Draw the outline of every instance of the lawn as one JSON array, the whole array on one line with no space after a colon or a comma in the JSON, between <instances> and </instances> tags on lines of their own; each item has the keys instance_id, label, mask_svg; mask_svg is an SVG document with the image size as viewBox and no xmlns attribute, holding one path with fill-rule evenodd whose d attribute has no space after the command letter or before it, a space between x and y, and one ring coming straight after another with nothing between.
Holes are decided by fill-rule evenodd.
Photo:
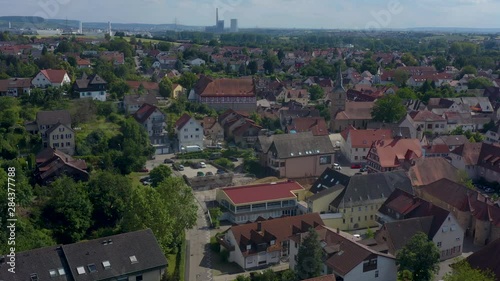
<instances>
[{"instance_id":1,"label":"lawn","mask_svg":"<svg viewBox=\"0 0 500 281\"><path fill-rule=\"evenodd\" d=\"M102 130L111 136L116 136L119 132L120 126L117 124L106 121L104 118L98 118L94 120L94 121L80 125L81 126L77 127L81 129L75 129L77 137L81 140L85 139L91 132L99 129Z\"/></svg>"},{"instance_id":2,"label":"lawn","mask_svg":"<svg viewBox=\"0 0 500 281\"><path fill-rule=\"evenodd\" d=\"M148 173L133 172L126 176L132 181L132 186L134 186L134 187L139 185L139 186L143 184L140 181L140 179L148 175Z\"/></svg>"}]
</instances>

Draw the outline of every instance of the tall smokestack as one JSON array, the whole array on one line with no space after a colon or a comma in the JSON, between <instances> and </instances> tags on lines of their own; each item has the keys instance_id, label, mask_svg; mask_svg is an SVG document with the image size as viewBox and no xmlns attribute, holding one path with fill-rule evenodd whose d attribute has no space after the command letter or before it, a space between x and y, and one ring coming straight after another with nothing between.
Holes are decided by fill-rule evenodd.
<instances>
[{"instance_id":1,"label":"tall smokestack","mask_svg":"<svg viewBox=\"0 0 500 281\"><path fill-rule=\"evenodd\" d=\"M217 9L216 7L216 27L218 25L219 21L218 7Z\"/></svg>"}]
</instances>

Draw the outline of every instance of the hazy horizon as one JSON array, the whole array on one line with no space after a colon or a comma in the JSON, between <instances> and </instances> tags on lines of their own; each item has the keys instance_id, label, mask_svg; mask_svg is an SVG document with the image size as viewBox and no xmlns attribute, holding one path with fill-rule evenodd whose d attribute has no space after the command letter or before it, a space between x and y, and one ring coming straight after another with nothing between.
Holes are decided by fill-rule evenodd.
<instances>
[{"instance_id":1,"label":"hazy horizon","mask_svg":"<svg viewBox=\"0 0 500 281\"><path fill-rule=\"evenodd\" d=\"M134 1L128 0L121 1L115 0L102 1L92 0L83 1L69 0L42 0L38 1L22 0L12 1L0 0L1 9L0 16L39 16L52 19L62 19L66 18L86 22L142 23L147 24L172 24L177 18L177 24L192 26L206 26L215 25L215 8L219 7L219 18L225 20L228 28L230 19L238 18L240 28L254 28L343 29L356 29L375 28L394 29L424 27L459 28L500 28L500 19L497 15L500 8L500 0L443 0L439 2L432 0L352 0L348 1L330 0L138 0Z\"/></svg>"}]
</instances>

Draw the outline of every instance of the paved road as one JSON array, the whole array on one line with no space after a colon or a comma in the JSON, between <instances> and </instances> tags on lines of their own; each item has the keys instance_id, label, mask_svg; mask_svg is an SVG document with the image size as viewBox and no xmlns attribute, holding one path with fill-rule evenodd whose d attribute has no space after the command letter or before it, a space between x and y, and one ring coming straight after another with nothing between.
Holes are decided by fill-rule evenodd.
<instances>
[{"instance_id":1,"label":"paved road","mask_svg":"<svg viewBox=\"0 0 500 281\"><path fill-rule=\"evenodd\" d=\"M198 204L198 214L197 225L192 229L187 232L187 238L189 247L187 255L188 263L185 270L188 270L188 276L186 280L193 281L205 280L209 281L213 281L212 270L212 255L209 246L211 232L205 216L205 203L198 200L199 195L195 193Z\"/></svg>"}]
</instances>

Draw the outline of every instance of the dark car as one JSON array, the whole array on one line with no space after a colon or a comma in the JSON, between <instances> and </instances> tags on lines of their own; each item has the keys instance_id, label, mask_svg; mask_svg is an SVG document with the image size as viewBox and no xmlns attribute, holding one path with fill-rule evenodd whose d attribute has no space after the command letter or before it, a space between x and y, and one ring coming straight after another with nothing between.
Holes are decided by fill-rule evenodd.
<instances>
[{"instance_id":1,"label":"dark car","mask_svg":"<svg viewBox=\"0 0 500 281\"><path fill-rule=\"evenodd\" d=\"M210 171L206 173L205 176L213 176L214 175L212 171L211 173Z\"/></svg>"},{"instance_id":2,"label":"dark car","mask_svg":"<svg viewBox=\"0 0 500 281\"><path fill-rule=\"evenodd\" d=\"M351 169L360 169L361 167L361 165L357 164L353 164L352 166L351 164Z\"/></svg>"},{"instance_id":3,"label":"dark car","mask_svg":"<svg viewBox=\"0 0 500 281\"><path fill-rule=\"evenodd\" d=\"M219 169L217 170L217 174L224 174L227 172L223 171L225 170Z\"/></svg>"},{"instance_id":4,"label":"dark car","mask_svg":"<svg viewBox=\"0 0 500 281\"><path fill-rule=\"evenodd\" d=\"M150 170L145 167L144 167L137 172L145 173L148 173L149 171Z\"/></svg>"},{"instance_id":5,"label":"dark car","mask_svg":"<svg viewBox=\"0 0 500 281\"><path fill-rule=\"evenodd\" d=\"M164 162L164 164L170 164L175 162L171 159L165 159Z\"/></svg>"},{"instance_id":6,"label":"dark car","mask_svg":"<svg viewBox=\"0 0 500 281\"><path fill-rule=\"evenodd\" d=\"M228 157L229 160L233 162L238 162L238 159L236 157L230 156L232 157Z\"/></svg>"},{"instance_id":7,"label":"dark car","mask_svg":"<svg viewBox=\"0 0 500 281\"><path fill-rule=\"evenodd\" d=\"M367 167L363 167L358 171L362 172L366 172L368 170Z\"/></svg>"}]
</instances>

